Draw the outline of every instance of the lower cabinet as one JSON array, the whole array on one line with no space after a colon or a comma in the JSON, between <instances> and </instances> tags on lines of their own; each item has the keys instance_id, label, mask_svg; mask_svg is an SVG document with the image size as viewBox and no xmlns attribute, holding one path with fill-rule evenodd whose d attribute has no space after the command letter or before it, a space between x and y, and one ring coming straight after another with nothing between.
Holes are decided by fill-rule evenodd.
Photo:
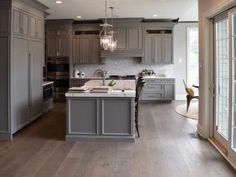
<instances>
[{"instance_id":1,"label":"lower cabinet","mask_svg":"<svg viewBox=\"0 0 236 177\"><path fill-rule=\"evenodd\" d=\"M17 38L13 38L12 53L12 79L11 86L12 84L12 89L11 104L12 102L11 113L12 118L11 125L11 129L13 133L14 133L25 125L29 120L29 101L30 97L29 92L29 56L28 58L29 50L29 41L26 39Z\"/></svg>"},{"instance_id":2,"label":"lower cabinet","mask_svg":"<svg viewBox=\"0 0 236 177\"><path fill-rule=\"evenodd\" d=\"M121 138L128 139L134 139L134 98L85 98L81 97L77 98L71 97L73 98L67 98L67 135L66 139L70 140L74 138L101 138L116 139L116 138L123 139Z\"/></svg>"},{"instance_id":3,"label":"lower cabinet","mask_svg":"<svg viewBox=\"0 0 236 177\"><path fill-rule=\"evenodd\" d=\"M44 50L42 41L29 41L31 40L15 37L14 36L12 46L12 79L11 84L12 88L11 93L11 99L12 105L11 109L12 117L11 124L11 128L12 134L19 130L31 121L36 118L41 114L42 108L42 100L43 96L42 87L42 61Z\"/></svg>"},{"instance_id":4,"label":"lower cabinet","mask_svg":"<svg viewBox=\"0 0 236 177\"><path fill-rule=\"evenodd\" d=\"M169 78L162 79L156 78L146 78L145 81L146 85L144 86L141 98L141 100L146 101L168 101L175 100L175 79Z\"/></svg>"},{"instance_id":5,"label":"lower cabinet","mask_svg":"<svg viewBox=\"0 0 236 177\"><path fill-rule=\"evenodd\" d=\"M131 102L130 100L122 99L114 99L116 100L108 99L103 99L102 102L102 134L105 135L130 135L132 134L131 123L132 125L131 114Z\"/></svg>"},{"instance_id":6,"label":"lower cabinet","mask_svg":"<svg viewBox=\"0 0 236 177\"><path fill-rule=\"evenodd\" d=\"M44 46L42 42L40 41L31 41L30 44L30 89L30 119L34 119L38 117L42 112L43 93L42 80L42 67L39 67L43 65L42 60L42 59L44 56Z\"/></svg>"}]
</instances>

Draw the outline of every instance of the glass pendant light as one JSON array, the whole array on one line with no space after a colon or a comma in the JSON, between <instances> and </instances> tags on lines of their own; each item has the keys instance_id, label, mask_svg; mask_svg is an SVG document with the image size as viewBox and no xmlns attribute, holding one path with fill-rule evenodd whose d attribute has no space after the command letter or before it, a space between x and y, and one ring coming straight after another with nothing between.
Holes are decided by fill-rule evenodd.
<instances>
[{"instance_id":1,"label":"glass pendant light","mask_svg":"<svg viewBox=\"0 0 236 177\"><path fill-rule=\"evenodd\" d=\"M114 7L110 7L111 11L112 25L112 30L109 32L112 37L109 45L109 50L112 52L114 52L117 47L117 42L115 38L115 35L113 34L115 34L113 26L114 26L114 21L113 23L114 19L113 21L114 15L113 16Z\"/></svg>"},{"instance_id":2,"label":"glass pendant light","mask_svg":"<svg viewBox=\"0 0 236 177\"><path fill-rule=\"evenodd\" d=\"M108 24L107 19L107 0L105 0L105 20L104 24L99 25L103 28L102 29L100 35L100 43L101 47L105 50L108 50L112 40L112 35L109 33L110 29L112 26L111 24Z\"/></svg>"}]
</instances>

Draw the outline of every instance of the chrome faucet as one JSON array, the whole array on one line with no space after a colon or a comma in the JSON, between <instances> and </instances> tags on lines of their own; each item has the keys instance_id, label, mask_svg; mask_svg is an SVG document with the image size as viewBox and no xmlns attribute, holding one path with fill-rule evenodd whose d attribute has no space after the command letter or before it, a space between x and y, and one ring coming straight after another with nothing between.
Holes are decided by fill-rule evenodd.
<instances>
[{"instance_id":1,"label":"chrome faucet","mask_svg":"<svg viewBox=\"0 0 236 177\"><path fill-rule=\"evenodd\" d=\"M105 80L107 72L108 71L103 71L102 69L98 69L96 70L95 70L94 74L95 76L99 76L103 78L103 86L105 86Z\"/></svg>"}]
</instances>

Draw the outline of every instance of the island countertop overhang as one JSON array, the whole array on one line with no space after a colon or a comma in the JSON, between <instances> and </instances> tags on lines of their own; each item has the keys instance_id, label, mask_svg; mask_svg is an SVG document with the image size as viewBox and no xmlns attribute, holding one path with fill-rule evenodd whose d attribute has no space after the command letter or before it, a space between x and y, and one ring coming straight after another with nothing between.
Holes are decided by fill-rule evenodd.
<instances>
[{"instance_id":1,"label":"island countertop overhang","mask_svg":"<svg viewBox=\"0 0 236 177\"><path fill-rule=\"evenodd\" d=\"M87 89L85 92L73 91L69 91L66 93L66 97L119 97L134 98L136 94L135 89L135 80L115 80L116 84L113 88L112 86L109 92L105 93L94 93L90 92L92 88L96 87L97 86L102 86L102 80L91 80L84 84ZM105 85L109 85L107 84L111 81L107 80L105 81Z\"/></svg>"}]
</instances>

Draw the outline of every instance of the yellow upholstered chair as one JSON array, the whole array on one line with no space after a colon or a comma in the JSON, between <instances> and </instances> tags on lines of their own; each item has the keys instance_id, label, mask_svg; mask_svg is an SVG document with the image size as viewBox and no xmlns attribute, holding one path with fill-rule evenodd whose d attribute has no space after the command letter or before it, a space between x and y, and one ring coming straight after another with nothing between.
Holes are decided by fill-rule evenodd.
<instances>
[{"instance_id":1,"label":"yellow upholstered chair","mask_svg":"<svg viewBox=\"0 0 236 177\"><path fill-rule=\"evenodd\" d=\"M199 99L199 96L195 96L193 89L187 86L184 80L183 81L185 87L187 102L187 112L188 112L191 100L194 99Z\"/></svg>"}]
</instances>

